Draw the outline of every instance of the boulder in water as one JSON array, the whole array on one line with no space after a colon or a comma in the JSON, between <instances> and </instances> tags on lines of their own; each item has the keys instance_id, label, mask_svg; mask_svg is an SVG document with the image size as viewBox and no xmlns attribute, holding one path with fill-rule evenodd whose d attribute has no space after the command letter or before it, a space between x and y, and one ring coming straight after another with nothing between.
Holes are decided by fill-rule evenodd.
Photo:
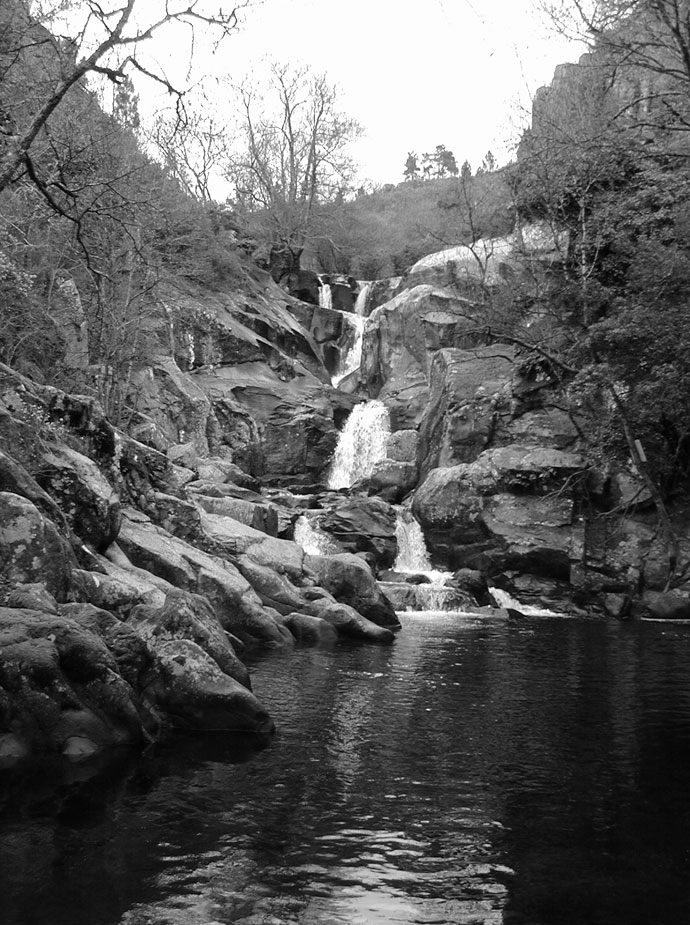
<instances>
[{"instance_id":1,"label":"boulder in water","mask_svg":"<svg viewBox=\"0 0 690 925\"><path fill-rule=\"evenodd\" d=\"M317 584L326 589L337 601L347 604L369 620L381 626L398 628L400 624L391 603L380 590L370 569L363 560L352 554L307 557L307 566L314 573Z\"/></svg>"},{"instance_id":2,"label":"boulder in water","mask_svg":"<svg viewBox=\"0 0 690 925\"><path fill-rule=\"evenodd\" d=\"M396 526L396 514L391 505L380 499L356 495L348 498L332 497L323 501L329 505L329 510L318 518L319 528L327 534L333 537L344 551L354 553L373 553L378 568L390 568L394 563L397 551Z\"/></svg>"},{"instance_id":3,"label":"boulder in water","mask_svg":"<svg viewBox=\"0 0 690 925\"><path fill-rule=\"evenodd\" d=\"M198 645L190 640L174 639L161 643L157 648L159 675L147 688L146 694L170 716L174 724L182 728L196 730L246 732L262 735L272 735L275 727L267 712L253 694L244 686L223 672L215 661Z\"/></svg>"},{"instance_id":4,"label":"boulder in water","mask_svg":"<svg viewBox=\"0 0 690 925\"><path fill-rule=\"evenodd\" d=\"M416 463L399 461L386 458L376 463L373 470L366 483L368 492L392 504L400 503L416 486L418 479L418 468Z\"/></svg>"},{"instance_id":5,"label":"boulder in water","mask_svg":"<svg viewBox=\"0 0 690 925\"><path fill-rule=\"evenodd\" d=\"M669 592L647 592L643 598L643 605L648 616L655 619L676 620L690 620L690 594L679 591L671 591Z\"/></svg>"},{"instance_id":6,"label":"boulder in water","mask_svg":"<svg viewBox=\"0 0 690 925\"><path fill-rule=\"evenodd\" d=\"M313 614L333 626L339 635L347 638L358 639L363 641L388 644L393 642L395 637L393 632L390 628L382 626L362 616L362 614L349 605L342 603L321 600L312 602L309 606Z\"/></svg>"},{"instance_id":7,"label":"boulder in water","mask_svg":"<svg viewBox=\"0 0 690 925\"><path fill-rule=\"evenodd\" d=\"M310 646L334 644L338 637L338 631L332 623L322 617L304 613L293 612L285 617L284 623L299 644Z\"/></svg>"}]
</instances>

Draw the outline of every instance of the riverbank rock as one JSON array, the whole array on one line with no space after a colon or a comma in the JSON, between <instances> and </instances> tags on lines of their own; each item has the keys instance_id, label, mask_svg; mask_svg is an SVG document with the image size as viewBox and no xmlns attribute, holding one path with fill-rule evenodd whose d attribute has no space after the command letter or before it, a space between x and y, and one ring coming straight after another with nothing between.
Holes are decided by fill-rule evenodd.
<instances>
[{"instance_id":1,"label":"riverbank rock","mask_svg":"<svg viewBox=\"0 0 690 925\"><path fill-rule=\"evenodd\" d=\"M99 632L92 627L87 628L71 617L31 610L0 607L0 735L9 735L22 745L26 753L43 750L56 751L70 757L85 757L96 751L119 744L146 741L161 722L155 710L138 697L119 671L117 661Z\"/></svg>"},{"instance_id":2,"label":"riverbank rock","mask_svg":"<svg viewBox=\"0 0 690 925\"><path fill-rule=\"evenodd\" d=\"M0 492L0 602L18 585L40 582L57 600L66 601L70 590L72 571L77 564L72 548L53 522L43 515L30 500L10 492Z\"/></svg>"},{"instance_id":3,"label":"riverbank rock","mask_svg":"<svg viewBox=\"0 0 690 925\"><path fill-rule=\"evenodd\" d=\"M568 580L572 564L581 559L584 536L582 525L575 513L571 481L584 470L585 462L581 455L537 447L506 446L484 451L474 462L431 471L414 496L412 510L437 558L453 569L476 568L494 573L508 569Z\"/></svg>"},{"instance_id":4,"label":"riverbank rock","mask_svg":"<svg viewBox=\"0 0 690 925\"><path fill-rule=\"evenodd\" d=\"M398 628L399 622L393 607L377 585L370 568L363 560L353 554L344 554L306 557L307 566L314 575L317 584L324 588L340 602L348 604L364 617L380 626Z\"/></svg>"},{"instance_id":5,"label":"riverbank rock","mask_svg":"<svg viewBox=\"0 0 690 925\"><path fill-rule=\"evenodd\" d=\"M229 561L205 552L185 541L171 535L153 524L145 517L126 510L118 542L132 563L184 590L205 595L213 606L224 629L246 642L282 644L286 639L285 631L268 613L262 605L259 597L249 583Z\"/></svg>"},{"instance_id":6,"label":"riverbank rock","mask_svg":"<svg viewBox=\"0 0 690 925\"><path fill-rule=\"evenodd\" d=\"M160 644L174 639L192 641L201 647L217 664L224 673L246 687L251 688L248 670L240 660L229 640L228 636L206 598L196 594L176 589L167 594L164 603L161 607L140 604L131 610L126 623L156 651Z\"/></svg>"},{"instance_id":7,"label":"riverbank rock","mask_svg":"<svg viewBox=\"0 0 690 925\"><path fill-rule=\"evenodd\" d=\"M121 520L121 508L119 496L92 460L64 445L56 445L43 455L38 482L58 503L75 533L84 543L98 551L102 551L115 540L118 534Z\"/></svg>"},{"instance_id":8,"label":"riverbank rock","mask_svg":"<svg viewBox=\"0 0 690 925\"><path fill-rule=\"evenodd\" d=\"M194 642L187 639L173 639L156 645L156 653L159 663L159 674L146 689L146 693L171 719L175 726L191 730L246 732L266 736L273 735L274 725L266 710L247 688L223 672L216 661Z\"/></svg>"},{"instance_id":9,"label":"riverbank rock","mask_svg":"<svg viewBox=\"0 0 690 925\"><path fill-rule=\"evenodd\" d=\"M402 292L373 311L368 320L364 335L361 375L369 394L385 402L390 411L393 430L415 428L419 423L429 399L430 366L436 353L443 348L472 346L482 340L476 333L476 306L447 290L428 285L421 285Z\"/></svg>"},{"instance_id":10,"label":"riverbank rock","mask_svg":"<svg viewBox=\"0 0 690 925\"><path fill-rule=\"evenodd\" d=\"M323 503L328 506L327 512L319 516L318 521L319 528L332 537L344 551L354 553L362 552L372 554L378 568L391 568L397 553L396 524L396 513L390 504L379 498L356 495L344 498L335 494L325 498Z\"/></svg>"}]
</instances>

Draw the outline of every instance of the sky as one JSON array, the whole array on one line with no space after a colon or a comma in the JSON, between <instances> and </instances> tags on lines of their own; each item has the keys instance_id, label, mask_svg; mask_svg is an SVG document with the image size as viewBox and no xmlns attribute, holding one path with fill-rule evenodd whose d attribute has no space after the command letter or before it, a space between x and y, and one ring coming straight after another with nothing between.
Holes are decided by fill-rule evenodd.
<instances>
[{"instance_id":1,"label":"sky","mask_svg":"<svg viewBox=\"0 0 690 925\"><path fill-rule=\"evenodd\" d=\"M215 52L198 48L193 68L240 82L246 74L256 74L273 61L307 65L337 86L339 107L363 126L364 133L351 150L360 167L360 179L376 184L401 182L408 151L421 155L441 144L453 152L459 166L466 158L476 170L489 149L501 164L507 161L529 112L536 88L550 82L556 64L577 59L585 49L555 35L543 13L538 13L539 0L352 0L265 0L251 4L243 14L241 28ZM181 67L187 58L181 53L176 64Z\"/></svg>"}]
</instances>

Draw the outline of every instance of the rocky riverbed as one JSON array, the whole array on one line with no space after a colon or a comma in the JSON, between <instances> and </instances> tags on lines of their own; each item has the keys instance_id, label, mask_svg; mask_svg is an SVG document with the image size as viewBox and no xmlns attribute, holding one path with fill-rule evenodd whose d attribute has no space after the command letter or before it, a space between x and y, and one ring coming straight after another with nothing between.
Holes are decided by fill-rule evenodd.
<instances>
[{"instance_id":1,"label":"rocky riverbed","mask_svg":"<svg viewBox=\"0 0 690 925\"><path fill-rule=\"evenodd\" d=\"M174 727L196 730L243 730L269 738L273 720L253 694L242 654L251 646L332 645L344 636L377 645L393 643L398 625L395 609L376 581L395 565L397 505L403 503L421 525L434 567L458 575L456 586L469 605L485 605L489 583L531 602L581 614L685 616L690 612L687 587L667 592L668 565L649 499L631 472L603 467L588 457L582 419L562 406L549 366L511 344L476 333L480 305L467 266L453 253L412 268L404 278L370 286L362 314L362 365L333 387L339 352L352 347L342 319L354 304L354 293L340 310L315 304L320 283L312 273L296 298L254 267L243 292L219 293L184 287L169 295L177 308L160 314L160 350L130 375L130 414L115 424L85 387L98 370L74 370L83 389L66 392L0 365L0 760L13 761L43 749L78 758L121 743L147 743ZM374 400L384 411L389 431L377 434L381 450L357 479L329 487L329 466L351 408ZM331 544L327 554L311 555L294 540L295 525L306 513ZM495 247L496 258L509 263L509 250Z\"/></svg>"}]
</instances>

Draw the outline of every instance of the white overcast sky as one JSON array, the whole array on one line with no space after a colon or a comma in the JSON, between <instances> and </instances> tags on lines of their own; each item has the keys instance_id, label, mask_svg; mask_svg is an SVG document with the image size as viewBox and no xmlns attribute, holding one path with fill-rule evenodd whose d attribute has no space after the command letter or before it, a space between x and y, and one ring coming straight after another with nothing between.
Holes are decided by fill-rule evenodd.
<instances>
[{"instance_id":1,"label":"white overcast sky","mask_svg":"<svg viewBox=\"0 0 690 925\"><path fill-rule=\"evenodd\" d=\"M218 76L227 74L238 83L246 73L259 73L270 60L308 65L338 86L340 108L361 123L366 133L352 152L361 166L361 178L377 183L400 182L408 150L421 154L441 143L454 152L459 165L466 159L476 168L489 148L504 163L536 88L550 81L557 63L577 59L584 49L557 38L538 9L538 0L311 0L263 0L245 11L240 31L222 44L216 54L196 54L195 71L207 70Z\"/></svg>"}]
</instances>

